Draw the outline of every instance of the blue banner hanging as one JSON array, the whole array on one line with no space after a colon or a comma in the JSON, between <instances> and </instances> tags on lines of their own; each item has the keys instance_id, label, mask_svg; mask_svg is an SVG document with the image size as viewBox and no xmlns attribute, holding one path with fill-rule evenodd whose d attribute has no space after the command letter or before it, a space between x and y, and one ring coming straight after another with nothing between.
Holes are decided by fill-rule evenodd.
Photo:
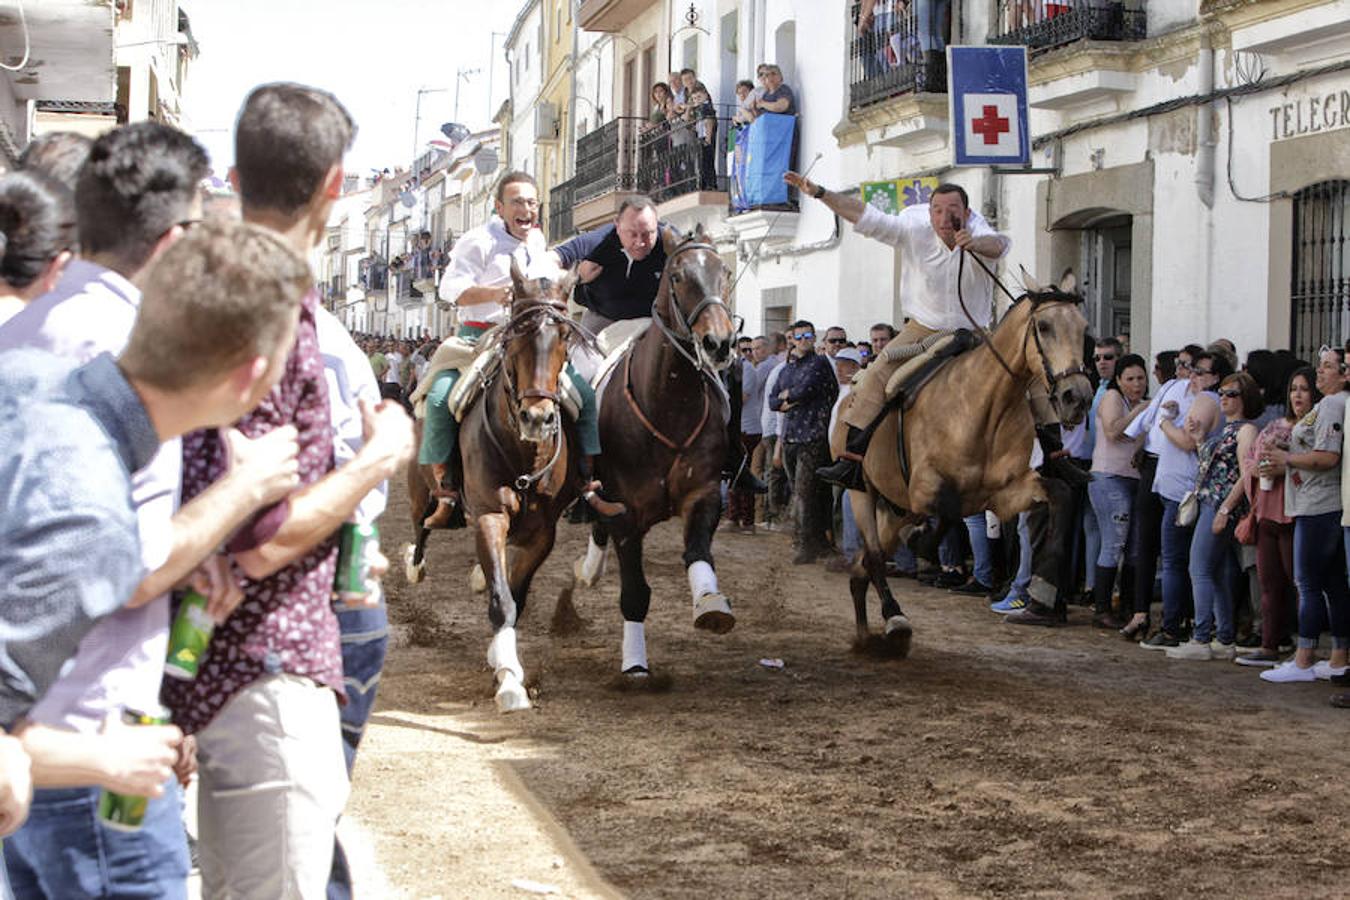
<instances>
[{"instance_id":1,"label":"blue banner hanging","mask_svg":"<svg viewBox=\"0 0 1350 900\"><path fill-rule=\"evenodd\" d=\"M1026 47L948 46L950 114L955 166L1030 165L1031 148L1027 108L1027 56Z\"/></svg>"}]
</instances>

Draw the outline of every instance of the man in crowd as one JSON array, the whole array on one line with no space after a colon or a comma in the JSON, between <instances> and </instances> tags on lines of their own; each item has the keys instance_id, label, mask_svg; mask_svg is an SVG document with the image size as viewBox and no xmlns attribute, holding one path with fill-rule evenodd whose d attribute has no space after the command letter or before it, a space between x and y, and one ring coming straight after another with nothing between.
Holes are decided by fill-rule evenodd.
<instances>
[{"instance_id":1,"label":"man in crowd","mask_svg":"<svg viewBox=\"0 0 1350 900\"><path fill-rule=\"evenodd\" d=\"M822 348L828 360L832 366L836 366L837 354L849 344L846 331L842 326L831 326L826 331Z\"/></svg>"},{"instance_id":2,"label":"man in crowd","mask_svg":"<svg viewBox=\"0 0 1350 900\"><path fill-rule=\"evenodd\" d=\"M200 767L199 816L203 893L208 896L324 897L332 865L336 822L349 792L337 704L345 695L339 628L331 603L337 553L336 534L366 496L405 464L413 448L411 423L396 402L363 408L365 443L343 466L335 469L332 420L316 322L317 293L311 290L302 300L298 327L279 383L237 427L247 435L260 435L291 424L298 433L300 488L247 523L228 543L232 567L241 577L244 599L215 631L193 681L168 680L162 693L180 728L197 736ZM343 183L342 157L352 141L353 125L345 110L329 95L294 85L263 85L249 94L239 115L235 135L236 176L244 219L268 226L297 250L318 243ZM217 431L203 431L184 439L184 496L196 496L220 476L227 459ZM277 134L296 152L289 167L276 167Z\"/></svg>"},{"instance_id":3,"label":"man in crowd","mask_svg":"<svg viewBox=\"0 0 1350 900\"><path fill-rule=\"evenodd\" d=\"M178 509L181 456L177 438L168 439L148 465L136 469L133 493L146 575L112 614L98 623L80 646L73 663L28 716L33 725L25 739L74 768L77 758L100 757L103 765L132 767L130 754L155 752L144 742L109 743L101 734L107 719L125 708L148 710L157 706L169 627L169 591L203 562L217 591L211 611L222 616L237 593L228 589L224 559L211 554L250 513L295 486L295 433L287 430L255 443L229 433L233 466L214 488ZM205 152L188 136L161 123L145 122L113 130L92 145L77 184L77 221L84 257L71 263L58 286L0 328L0 350L27 347L45 350L65 358L68 366L86 363L103 353L123 353L142 302L140 289L158 259L200 219L199 182L209 170ZM129 862L112 868L103 889L113 894L139 879L186 876L187 848L178 818L177 788L171 780L149 807L148 823L141 832L109 836L103 853ZM86 803L97 803L97 787L62 777L52 782L40 773L39 784L70 789L37 793L34 810L44 823L40 836L12 841L11 861L32 871L41 871L63 847L88 848L91 823L70 803L75 793ZM192 756L190 743L183 752L185 766ZM147 841L164 852L146 853Z\"/></svg>"},{"instance_id":4,"label":"man in crowd","mask_svg":"<svg viewBox=\"0 0 1350 900\"><path fill-rule=\"evenodd\" d=\"M347 112L333 95L301 85L271 84L256 89L241 115L239 140L251 143L268 134L277 152L265 167L259 154L241 155L233 174L240 192L255 201L243 210L245 218L269 225L284 235L296 251L308 255L317 245L324 232L304 220L320 211L311 207L312 198L329 174ZM364 602L338 602L337 609L347 703L339 710L347 777L351 777L356 751L371 711L386 652L388 620L378 584ZM315 311L315 325L328 393L335 461L339 468L355 459L365 444L361 403L374 409L382 398L371 367L340 321L320 305ZM358 501L353 518L356 524L372 525L384 510L386 485L383 481ZM342 846L336 844L329 896L350 897L350 879ZM278 191L279 181L308 186L308 190Z\"/></svg>"},{"instance_id":5,"label":"man in crowd","mask_svg":"<svg viewBox=\"0 0 1350 900\"><path fill-rule=\"evenodd\" d=\"M821 473L826 480L845 487L861 487L861 463L874 428L884 411L886 384L900 363L899 347L917 342L941 330L988 326L993 312L993 281L975 260L961 260L968 251L991 266L1011 248L1009 239L993 231L981 215L970 209L967 194L959 185L943 184L935 189L929 203L908 207L896 216L884 213L855 196L831 192L794 172L785 173L784 180L791 186L820 201L839 216L854 224L858 233L901 249L902 295L909 320L855 384L850 408L842 415L848 426L847 448L838 461Z\"/></svg>"},{"instance_id":6,"label":"man in crowd","mask_svg":"<svg viewBox=\"0 0 1350 900\"><path fill-rule=\"evenodd\" d=\"M790 327L792 349L769 398L769 407L783 414L781 426L782 457L792 481L798 509L794 564L808 564L829 553L826 535L830 504L829 487L816 475L816 470L828 456L828 421L838 390L837 377L827 360L815 350L816 330L810 321L799 320Z\"/></svg>"},{"instance_id":7,"label":"man in crowd","mask_svg":"<svg viewBox=\"0 0 1350 900\"><path fill-rule=\"evenodd\" d=\"M878 358L896 334L895 328L888 323L875 323L869 330L870 355L872 360Z\"/></svg>"},{"instance_id":8,"label":"man in crowd","mask_svg":"<svg viewBox=\"0 0 1350 900\"><path fill-rule=\"evenodd\" d=\"M104 352L66 377L71 361L29 349L0 354L0 405L11 411L0 424L0 471L6 473L5 495L28 500L0 507L0 526L14 552L0 553L0 576L7 587L0 661L0 724L18 733L33 761L34 782L54 789L37 791L31 820L4 843L6 869L18 897L140 897L152 885L156 896L186 898L187 855L177 800L163 793L183 740L176 726L123 726L122 703L152 714L166 650L161 635L146 629L132 642L122 628L105 629L107 648L88 642L145 584L142 534L148 520L135 501L132 473L144 469L163 442L196 428L222 426L254 407L278 380L296 327L299 299L312 282L304 261L274 236L250 225L207 223L164 251L157 263L137 278L145 285L134 327L119 358ZM90 784L152 799L140 830L105 829L98 819L99 790ZM114 132L99 139L81 182L91 177L133 178L137 163L109 172L98 163L120 140ZM73 741L65 730L42 723L44 704L65 724L85 731ZM290 485L284 469L263 488L270 497ZM94 656L119 678L109 677L90 663ZM160 605L159 633L167 630L167 610ZM154 192L165 185L153 180L141 190ZM159 203L137 204L143 215ZM164 165L163 157L138 164Z\"/></svg>"},{"instance_id":9,"label":"man in crowd","mask_svg":"<svg viewBox=\"0 0 1350 900\"><path fill-rule=\"evenodd\" d=\"M775 113L789 115L797 115L797 107L795 95L790 87L784 83L782 72L778 66L773 64L765 64L763 68L762 83L764 87L764 92L755 103L759 113Z\"/></svg>"}]
</instances>

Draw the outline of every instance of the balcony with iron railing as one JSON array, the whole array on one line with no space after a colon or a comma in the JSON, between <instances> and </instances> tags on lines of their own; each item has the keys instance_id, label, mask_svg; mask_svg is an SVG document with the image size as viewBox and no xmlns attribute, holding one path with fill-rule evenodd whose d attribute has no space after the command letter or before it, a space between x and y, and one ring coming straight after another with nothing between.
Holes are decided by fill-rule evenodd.
<instances>
[{"instance_id":1,"label":"balcony with iron railing","mask_svg":"<svg viewBox=\"0 0 1350 900\"><path fill-rule=\"evenodd\" d=\"M708 117L692 121L672 121L653 124L645 118L618 117L578 140L576 175L567 185L573 194L569 209L571 229L584 229L608 220L617 210L624 197L633 193L647 193L659 205L681 198L695 205L727 206L726 138L732 123L727 116ZM556 221L562 224L561 196L550 195L550 229Z\"/></svg>"},{"instance_id":2,"label":"balcony with iron railing","mask_svg":"<svg viewBox=\"0 0 1350 900\"><path fill-rule=\"evenodd\" d=\"M905 94L930 93L945 93L947 88L945 49L950 23L941 14L942 5L935 3L895 4L896 9L876 12L869 23L859 23L861 4L853 3L849 17L853 27L849 53L850 108L859 108Z\"/></svg>"},{"instance_id":3,"label":"balcony with iron railing","mask_svg":"<svg viewBox=\"0 0 1350 900\"><path fill-rule=\"evenodd\" d=\"M1042 52L1084 40L1107 41L1135 41L1146 37L1145 0L998 0L996 18L988 38L990 44L1026 45L1031 53Z\"/></svg>"},{"instance_id":4,"label":"balcony with iron railing","mask_svg":"<svg viewBox=\"0 0 1350 900\"><path fill-rule=\"evenodd\" d=\"M547 214L548 230L548 240L552 243L567 239L577 233L573 218L576 179L572 178L552 188L549 193Z\"/></svg>"}]
</instances>

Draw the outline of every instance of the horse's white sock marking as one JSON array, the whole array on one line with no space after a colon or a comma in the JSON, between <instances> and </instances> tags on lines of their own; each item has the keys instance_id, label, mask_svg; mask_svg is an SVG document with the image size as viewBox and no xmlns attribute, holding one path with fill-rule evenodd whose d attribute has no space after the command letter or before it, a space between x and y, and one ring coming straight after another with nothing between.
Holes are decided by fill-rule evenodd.
<instances>
[{"instance_id":1,"label":"horse's white sock marking","mask_svg":"<svg viewBox=\"0 0 1350 900\"><path fill-rule=\"evenodd\" d=\"M487 655L488 664L497 672L507 670L513 673L519 680L524 681L523 670L518 658L516 632L514 628L507 627L500 630L494 635L490 643Z\"/></svg>"},{"instance_id":2,"label":"horse's white sock marking","mask_svg":"<svg viewBox=\"0 0 1350 900\"><path fill-rule=\"evenodd\" d=\"M702 596L709 594L718 593L718 585L715 573L711 565L704 561L696 561L689 566L687 571L693 602L697 603Z\"/></svg>"},{"instance_id":3,"label":"horse's white sock marking","mask_svg":"<svg viewBox=\"0 0 1350 900\"><path fill-rule=\"evenodd\" d=\"M597 544L592 536L588 541L586 553L582 568L587 580L594 580L599 573L604 557L604 549Z\"/></svg>"},{"instance_id":4,"label":"horse's white sock marking","mask_svg":"<svg viewBox=\"0 0 1350 900\"><path fill-rule=\"evenodd\" d=\"M648 669L648 663L645 640L645 624L641 622L635 622L625 621L623 632L622 667L621 671L626 672L636 666L644 669Z\"/></svg>"}]
</instances>

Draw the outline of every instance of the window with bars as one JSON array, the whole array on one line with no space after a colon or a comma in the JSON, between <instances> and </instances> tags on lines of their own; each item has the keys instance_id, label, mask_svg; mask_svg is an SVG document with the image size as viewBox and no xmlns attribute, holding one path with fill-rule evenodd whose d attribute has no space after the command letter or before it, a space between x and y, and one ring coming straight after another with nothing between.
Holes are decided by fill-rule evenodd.
<instances>
[{"instance_id":1,"label":"window with bars","mask_svg":"<svg viewBox=\"0 0 1350 900\"><path fill-rule=\"evenodd\" d=\"M1320 346L1341 346L1350 334L1350 244L1347 240L1347 220L1350 216L1350 180L1334 180L1311 185L1294 196L1291 301L1291 349L1300 359L1315 360Z\"/></svg>"}]
</instances>

